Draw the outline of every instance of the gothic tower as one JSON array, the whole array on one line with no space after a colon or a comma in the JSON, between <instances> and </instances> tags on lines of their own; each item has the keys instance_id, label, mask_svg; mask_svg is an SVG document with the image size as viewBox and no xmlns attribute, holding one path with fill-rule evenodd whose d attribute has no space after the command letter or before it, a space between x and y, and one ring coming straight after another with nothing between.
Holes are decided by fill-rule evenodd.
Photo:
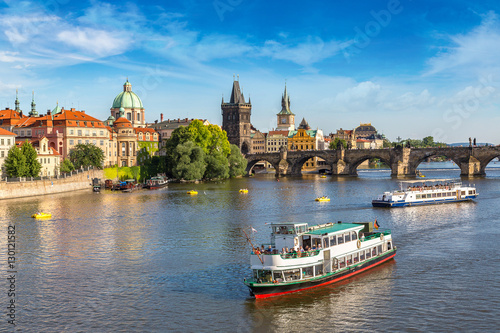
<instances>
[{"instance_id":1,"label":"gothic tower","mask_svg":"<svg viewBox=\"0 0 500 333\"><path fill-rule=\"evenodd\" d=\"M286 83L284 93L282 96L282 107L281 111L277 115L277 130L285 130L290 131L295 130L294 119L295 115L291 112L290 107L290 98L287 93Z\"/></svg>"},{"instance_id":2,"label":"gothic tower","mask_svg":"<svg viewBox=\"0 0 500 333\"><path fill-rule=\"evenodd\" d=\"M34 99L34 91L32 92L32 96L31 111L29 112L29 116L32 117L38 117L38 112L36 110L36 105Z\"/></svg>"},{"instance_id":3,"label":"gothic tower","mask_svg":"<svg viewBox=\"0 0 500 333\"><path fill-rule=\"evenodd\" d=\"M226 131L229 142L238 146L243 154L245 154L249 152L251 145L251 125L250 121L251 111L251 101L246 102L240 88L239 79L233 81L233 86L231 96L229 103L224 103L224 99L222 98L221 108L222 110L222 129Z\"/></svg>"}]
</instances>

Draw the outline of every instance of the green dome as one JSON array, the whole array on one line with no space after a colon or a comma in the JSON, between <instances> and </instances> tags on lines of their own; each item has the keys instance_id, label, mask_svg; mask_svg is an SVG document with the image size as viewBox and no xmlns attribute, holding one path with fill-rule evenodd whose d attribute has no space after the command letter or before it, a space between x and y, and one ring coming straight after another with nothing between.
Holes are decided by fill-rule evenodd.
<instances>
[{"instance_id":1,"label":"green dome","mask_svg":"<svg viewBox=\"0 0 500 333\"><path fill-rule=\"evenodd\" d=\"M143 105L141 99L134 93L130 91L125 91L116 96L114 100L112 108L120 108L122 107L126 109L143 109Z\"/></svg>"},{"instance_id":2,"label":"green dome","mask_svg":"<svg viewBox=\"0 0 500 333\"><path fill-rule=\"evenodd\" d=\"M128 81L124 85L124 91L116 96L113 103L112 108L137 109L144 109L141 99L133 92L131 90L131 85Z\"/></svg>"}]
</instances>

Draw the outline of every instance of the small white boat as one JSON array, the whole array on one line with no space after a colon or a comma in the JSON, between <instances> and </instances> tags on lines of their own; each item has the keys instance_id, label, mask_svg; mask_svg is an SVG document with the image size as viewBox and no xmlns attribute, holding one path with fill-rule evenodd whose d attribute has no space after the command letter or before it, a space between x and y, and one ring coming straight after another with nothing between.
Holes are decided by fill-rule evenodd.
<instances>
[{"instance_id":1,"label":"small white boat","mask_svg":"<svg viewBox=\"0 0 500 333\"><path fill-rule=\"evenodd\" d=\"M475 199L478 195L476 188L472 185L465 186L459 181L454 181L450 179L430 179L426 180L401 181L400 185L400 190L396 190L391 192L385 192L372 201L373 207L398 207L446 203L468 201Z\"/></svg>"}]
</instances>

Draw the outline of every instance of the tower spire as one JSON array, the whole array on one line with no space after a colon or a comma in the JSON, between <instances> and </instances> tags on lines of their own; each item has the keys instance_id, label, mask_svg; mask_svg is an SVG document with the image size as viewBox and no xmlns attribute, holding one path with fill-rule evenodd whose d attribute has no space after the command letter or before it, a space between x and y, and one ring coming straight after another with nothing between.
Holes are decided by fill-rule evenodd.
<instances>
[{"instance_id":1,"label":"tower spire","mask_svg":"<svg viewBox=\"0 0 500 333\"><path fill-rule=\"evenodd\" d=\"M15 111L17 112L21 112L20 109L20 104L18 98L18 89L16 89L16 94L15 107Z\"/></svg>"},{"instance_id":2,"label":"tower spire","mask_svg":"<svg viewBox=\"0 0 500 333\"><path fill-rule=\"evenodd\" d=\"M34 117L38 116L38 114L36 110L36 105L34 99L34 91L32 91L32 97L31 110L29 114L30 117Z\"/></svg>"}]
</instances>

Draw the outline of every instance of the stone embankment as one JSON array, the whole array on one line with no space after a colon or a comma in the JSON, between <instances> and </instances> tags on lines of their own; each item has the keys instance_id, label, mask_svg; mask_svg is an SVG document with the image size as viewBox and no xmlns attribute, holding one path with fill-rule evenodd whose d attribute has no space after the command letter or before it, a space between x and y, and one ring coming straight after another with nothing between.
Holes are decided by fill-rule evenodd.
<instances>
[{"instance_id":1,"label":"stone embankment","mask_svg":"<svg viewBox=\"0 0 500 333\"><path fill-rule=\"evenodd\" d=\"M11 178L0 182L0 199L7 199L28 197L76 191L81 190L85 190L92 191L92 179L95 178L103 179L104 175L103 170L95 169L90 169L86 170L79 170L65 176L62 175L58 177L33 180L26 178L17 179L13 182Z\"/></svg>"}]
</instances>

